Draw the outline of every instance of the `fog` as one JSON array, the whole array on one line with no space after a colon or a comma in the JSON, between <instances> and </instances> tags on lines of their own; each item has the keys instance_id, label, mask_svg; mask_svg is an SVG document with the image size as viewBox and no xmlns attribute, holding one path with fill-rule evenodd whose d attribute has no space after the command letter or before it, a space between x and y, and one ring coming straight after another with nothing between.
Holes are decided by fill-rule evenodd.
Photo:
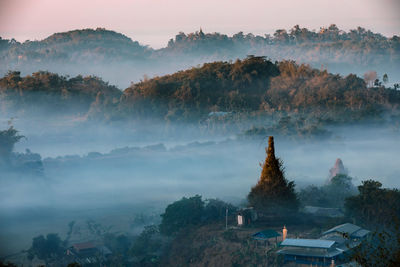
<instances>
[{"instance_id":1,"label":"fog","mask_svg":"<svg viewBox=\"0 0 400 267\"><path fill-rule=\"evenodd\" d=\"M271 49L265 48L255 51L247 49L237 50L233 53L226 54L222 53L218 53L205 55L190 55L180 54L167 56L161 59L152 59L133 61L105 62L94 62L89 64L59 63L31 63L20 65L13 65L0 67L0 72L5 75L8 70L20 70L23 77L39 70L54 72L61 75L73 77L79 75L87 76L90 75L100 77L105 81L123 90L131 85L145 79L174 73L178 71L184 70L201 65L208 62L219 61L229 61L233 59L243 59L252 54L259 56L265 56L273 61L290 60L294 60L300 64L304 63L318 69L325 69L332 73L338 74L345 76L351 73L355 74L361 77L367 72L372 70L376 71L380 80L385 72L389 77L389 86L400 81L399 73L397 70L398 66L394 63L390 64L374 64L372 69L370 65L357 64L353 64L336 59L331 54L321 55L325 60L311 58L308 60L301 56L307 54L309 50L299 51L294 55L280 54L272 49L278 49L272 46ZM379 56L370 55L371 59ZM179 57L179 62L175 59ZM203 54L207 54L206 50Z\"/></svg>"},{"instance_id":2,"label":"fog","mask_svg":"<svg viewBox=\"0 0 400 267\"><path fill-rule=\"evenodd\" d=\"M194 125L164 125L154 122L119 125L64 123L53 121L40 122L33 120L15 119L12 124L26 137L17 144L15 151L21 153L28 149L41 155L43 164L43 176L37 176L27 173L14 174L3 171L0 176L0 256L8 255L29 248L32 238L40 234L55 232L65 237L68 223L73 220L83 223L90 218L112 227L113 231L136 233L146 224L159 222L161 213L167 204L186 196L199 194L206 198L218 198L242 206L251 187L257 183L261 169L259 163L265 159L266 138L248 139L239 136L240 132L228 131L211 134L201 132ZM375 179L381 181L385 187L400 187L398 176L400 169L398 154L400 150L399 132L386 125L364 125L331 127L332 136L324 139L307 139L276 136L275 147L277 156L283 160L287 179L295 181L297 190L309 184L321 185L327 180L330 169L340 157L357 185L364 179ZM139 223L135 218L139 215L145 216Z\"/></svg>"}]
</instances>

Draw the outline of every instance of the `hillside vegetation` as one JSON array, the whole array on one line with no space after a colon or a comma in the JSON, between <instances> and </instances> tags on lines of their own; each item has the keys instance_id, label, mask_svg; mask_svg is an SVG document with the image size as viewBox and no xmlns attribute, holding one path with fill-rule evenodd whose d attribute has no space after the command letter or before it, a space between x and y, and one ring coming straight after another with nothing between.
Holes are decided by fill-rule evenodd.
<instances>
[{"instance_id":1,"label":"hillside vegetation","mask_svg":"<svg viewBox=\"0 0 400 267\"><path fill-rule=\"evenodd\" d=\"M274 60L294 60L300 63L305 63L318 68L328 68L329 71L342 74L352 72L360 75L372 69L376 71L381 75L388 73L393 82L398 82L400 78L397 70L400 66L400 40L399 36L386 37L382 35L360 27L347 32L339 29L335 24L325 27L321 27L318 31L300 27L296 25L290 29L277 29L273 35L266 34L262 36L240 32L231 36L220 33L204 33L202 30L186 34L181 32L168 42L166 47L159 49L153 49L129 38L123 34L101 28L76 30L54 34L45 39L38 41L26 41L21 43L14 40L0 39L0 73L5 73L10 70L16 70L28 74L41 70L47 70L63 74L74 75L80 74L101 76L112 83L127 86L132 81L138 81L146 74L150 76L169 73L207 62L242 59L249 55L265 56Z\"/></svg>"},{"instance_id":2,"label":"hillside vegetation","mask_svg":"<svg viewBox=\"0 0 400 267\"><path fill-rule=\"evenodd\" d=\"M122 92L115 87L107 84L99 78L91 76L70 78L47 72L37 72L22 78L19 72L10 72L0 80L0 107L4 114L19 115L52 108L52 113L64 115L79 115L91 119L110 120L110 118L131 119L155 118L167 121L187 121L194 122L212 118L243 119L276 113L310 116L320 120L344 122L374 118L380 118L387 113L397 115L400 102L400 91L386 87L379 81L369 87L364 80L352 74L345 77L312 68L307 65L299 65L291 61L272 62L262 57L249 56L245 59L232 62L215 62L169 75L146 79L129 87ZM237 118L241 114L246 117Z\"/></svg>"}]
</instances>

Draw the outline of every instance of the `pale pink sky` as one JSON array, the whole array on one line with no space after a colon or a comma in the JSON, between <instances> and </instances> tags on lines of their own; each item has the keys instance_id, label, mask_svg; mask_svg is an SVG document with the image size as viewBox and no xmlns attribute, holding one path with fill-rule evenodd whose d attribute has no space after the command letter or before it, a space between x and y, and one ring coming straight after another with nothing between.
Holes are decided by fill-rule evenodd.
<instances>
[{"instance_id":1,"label":"pale pink sky","mask_svg":"<svg viewBox=\"0 0 400 267\"><path fill-rule=\"evenodd\" d=\"M54 33L76 29L103 27L120 32L133 39L156 48L165 46L169 39L174 37L179 31L192 32L202 27L205 32L218 32L225 33L230 35L239 31L250 32L257 34L271 33L278 28L290 29L295 24L312 29L317 29L321 26L327 26L333 23L337 24L339 28L346 30L360 26L379 32L387 36L400 35L400 0L274 0L134 0L128 1L114 0L0 0L0 36L4 38L14 38L19 41L30 40L40 40Z\"/></svg>"}]
</instances>

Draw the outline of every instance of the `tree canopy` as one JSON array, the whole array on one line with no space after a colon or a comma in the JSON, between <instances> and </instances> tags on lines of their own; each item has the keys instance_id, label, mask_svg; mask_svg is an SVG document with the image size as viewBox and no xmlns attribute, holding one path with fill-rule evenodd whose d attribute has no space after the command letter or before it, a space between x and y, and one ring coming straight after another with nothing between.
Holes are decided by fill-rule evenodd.
<instances>
[{"instance_id":1,"label":"tree canopy","mask_svg":"<svg viewBox=\"0 0 400 267\"><path fill-rule=\"evenodd\" d=\"M285 178L282 163L280 159L275 157L274 139L270 135L268 142L268 147L266 151L267 155L266 159L263 165L261 175L257 185L252 188L248 196L249 205L254 207L260 210L282 214L289 210L295 211L299 208L299 203L294 189L295 185L293 181L289 181Z\"/></svg>"},{"instance_id":2,"label":"tree canopy","mask_svg":"<svg viewBox=\"0 0 400 267\"><path fill-rule=\"evenodd\" d=\"M161 215L162 221L159 227L161 233L167 235L173 235L177 233L188 226L206 224L221 219L225 218L226 208L230 212L235 211L236 207L223 201L216 199L208 199L203 201L201 195L197 195L188 198L184 197L180 200L174 202L167 206L164 213Z\"/></svg>"},{"instance_id":3,"label":"tree canopy","mask_svg":"<svg viewBox=\"0 0 400 267\"><path fill-rule=\"evenodd\" d=\"M350 218L354 218L357 222L375 226L390 226L393 222L394 219L400 222L400 191L397 189L392 189L382 188L382 184L380 182L373 180L365 180L358 188L359 194L346 199L345 206L346 213Z\"/></svg>"},{"instance_id":4,"label":"tree canopy","mask_svg":"<svg viewBox=\"0 0 400 267\"><path fill-rule=\"evenodd\" d=\"M0 166L5 164L9 164L10 157L15 145L18 141L24 137L24 136L18 134L18 131L12 126L11 126L6 130L4 130L0 131Z\"/></svg>"},{"instance_id":5,"label":"tree canopy","mask_svg":"<svg viewBox=\"0 0 400 267\"><path fill-rule=\"evenodd\" d=\"M58 235L59 234L51 233L45 237L42 235L33 238L31 247L28 251L28 257L32 260L35 256L39 259L47 261L46 262L50 259L55 257L55 258L59 257L63 254L64 250L63 251L62 241Z\"/></svg>"}]
</instances>

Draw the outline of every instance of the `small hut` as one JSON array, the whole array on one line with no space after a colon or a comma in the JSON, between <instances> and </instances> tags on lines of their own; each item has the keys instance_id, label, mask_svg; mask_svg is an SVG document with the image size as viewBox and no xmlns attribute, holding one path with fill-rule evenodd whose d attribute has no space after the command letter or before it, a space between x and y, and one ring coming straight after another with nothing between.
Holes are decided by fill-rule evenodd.
<instances>
[{"instance_id":1,"label":"small hut","mask_svg":"<svg viewBox=\"0 0 400 267\"><path fill-rule=\"evenodd\" d=\"M281 234L274 230L270 229L266 229L266 230L261 231L253 234L251 238L257 241L257 244L259 240L260 241L264 242L265 246L270 245L271 241L275 240L275 244L276 243L278 242L277 238L282 235Z\"/></svg>"},{"instance_id":2,"label":"small hut","mask_svg":"<svg viewBox=\"0 0 400 267\"><path fill-rule=\"evenodd\" d=\"M257 213L252 206L249 208L245 208L238 211L237 216L237 220L238 226L243 226L250 225L250 224L258 219Z\"/></svg>"}]
</instances>

